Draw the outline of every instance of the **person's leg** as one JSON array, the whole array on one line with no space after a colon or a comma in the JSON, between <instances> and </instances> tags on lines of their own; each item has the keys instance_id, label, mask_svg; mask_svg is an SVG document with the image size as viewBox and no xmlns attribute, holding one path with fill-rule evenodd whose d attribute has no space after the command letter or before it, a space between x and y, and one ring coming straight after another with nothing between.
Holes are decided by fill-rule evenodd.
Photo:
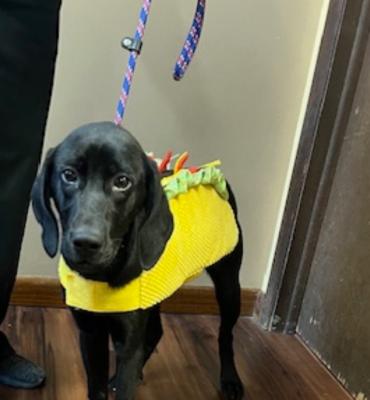
<instances>
[{"instance_id":1,"label":"person's leg","mask_svg":"<svg viewBox=\"0 0 370 400\"><path fill-rule=\"evenodd\" d=\"M15 280L32 184L36 173L40 157L52 86L57 45L60 0L1 0L0 5L0 178L1 185L0 192L0 324L4 319L8 306L10 294ZM4 334L0 333L0 382L18 387L35 387L44 380L44 372L33 364L15 354Z\"/></svg>"}]
</instances>

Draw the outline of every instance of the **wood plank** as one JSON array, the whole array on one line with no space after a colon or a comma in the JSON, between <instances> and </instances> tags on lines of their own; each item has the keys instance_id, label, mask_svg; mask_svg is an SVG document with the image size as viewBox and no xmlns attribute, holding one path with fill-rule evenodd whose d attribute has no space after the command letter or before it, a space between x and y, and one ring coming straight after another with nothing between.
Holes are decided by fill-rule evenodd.
<instances>
[{"instance_id":1,"label":"wood plank","mask_svg":"<svg viewBox=\"0 0 370 400\"><path fill-rule=\"evenodd\" d=\"M63 308L65 306L59 281L55 278L25 277L18 277L14 289L11 300L11 304L21 306ZM213 288L201 286L184 286L178 290L175 294L162 303L162 311L169 313L208 314L218 314L218 308ZM241 295L241 314L244 316L252 316L253 312L259 292L258 290L248 289L243 289Z\"/></svg>"},{"instance_id":2,"label":"wood plank","mask_svg":"<svg viewBox=\"0 0 370 400\"><path fill-rule=\"evenodd\" d=\"M18 277L15 284L11 298L11 304L15 305L37 307L44 307L63 308L65 305L63 298L61 286L57 278L53 278L31 277L25 276L23 277Z\"/></svg>"},{"instance_id":3,"label":"wood plank","mask_svg":"<svg viewBox=\"0 0 370 400\"><path fill-rule=\"evenodd\" d=\"M246 398L250 400L350 400L349 396L318 361L300 342L297 338L263 331L248 318L240 318L235 331L235 350L237 366L246 389ZM165 399L188 400L219 400L218 387L219 366L217 350L218 317L193 315L165 315L163 319L164 329L164 337L145 370L144 379L138 390L137 400L161 400ZM11 307L3 327L18 351L40 363L47 370L48 378L45 388L34 391L17 391L0 386L0 399L9 400L77 400L86 399L85 379L78 348L77 333L69 312L63 309L50 309Z\"/></svg>"}]
</instances>

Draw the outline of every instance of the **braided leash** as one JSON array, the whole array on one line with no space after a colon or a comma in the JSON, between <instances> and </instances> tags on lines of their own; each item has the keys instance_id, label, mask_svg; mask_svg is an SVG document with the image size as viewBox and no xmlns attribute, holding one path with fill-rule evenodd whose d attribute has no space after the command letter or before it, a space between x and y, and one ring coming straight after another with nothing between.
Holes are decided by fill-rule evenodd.
<instances>
[{"instance_id":1,"label":"braided leash","mask_svg":"<svg viewBox=\"0 0 370 400\"><path fill-rule=\"evenodd\" d=\"M193 22L186 40L182 50L178 59L175 65L174 72L173 76L175 80L181 80L185 73L187 68L191 61L197 47L202 29L204 20L206 0L198 0L198 2Z\"/></svg>"},{"instance_id":2,"label":"braided leash","mask_svg":"<svg viewBox=\"0 0 370 400\"><path fill-rule=\"evenodd\" d=\"M152 0L144 0L140 13L139 18L134 38L127 37L122 40L122 46L130 52L128 63L121 89L121 92L117 106L114 120L115 124L120 125L124 117L129 94L132 84L133 76L136 68L137 60L142 48L142 42L151 6ZM179 57L175 65L173 76L176 81L180 80L184 75L192 59L198 44L203 25L206 0L198 0L198 2L193 22Z\"/></svg>"},{"instance_id":3,"label":"braided leash","mask_svg":"<svg viewBox=\"0 0 370 400\"><path fill-rule=\"evenodd\" d=\"M122 46L130 51L130 53L126 71L121 89L120 97L117 106L116 114L114 122L118 125L121 124L125 113L127 101L130 91L138 57L140 53L146 25L148 18L152 0L144 0L140 13L135 35L133 39L127 37L122 40Z\"/></svg>"}]
</instances>

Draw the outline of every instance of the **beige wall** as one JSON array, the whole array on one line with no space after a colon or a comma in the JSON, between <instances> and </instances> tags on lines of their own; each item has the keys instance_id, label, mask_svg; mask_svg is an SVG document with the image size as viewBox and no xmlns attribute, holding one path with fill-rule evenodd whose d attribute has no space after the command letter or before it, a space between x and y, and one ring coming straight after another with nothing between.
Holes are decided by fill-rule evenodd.
<instances>
[{"instance_id":1,"label":"beige wall","mask_svg":"<svg viewBox=\"0 0 370 400\"><path fill-rule=\"evenodd\" d=\"M239 0L209 1L203 36L193 64L183 82L177 83L171 79L171 70L181 46L192 17L195 1L154 1L142 56L140 60L127 114L126 127L136 135L146 149L161 154L167 149L189 150L194 164L219 158L223 159L223 167L237 194L246 245L242 282L244 287L262 288L268 276L293 156L302 119L300 111L307 99L307 89L312 73L312 58L316 55L315 43L321 35L322 23L328 0ZM119 46L121 37L132 33L135 27L140 1L124 0L64 0L62 16L60 50L52 106L47 131L46 148L58 142L73 128L90 120L108 120L112 118L127 55ZM38 228L30 215L21 261L20 273L30 275L55 275L57 261L48 259L41 247Z\"/></svg>"}]
</instances>

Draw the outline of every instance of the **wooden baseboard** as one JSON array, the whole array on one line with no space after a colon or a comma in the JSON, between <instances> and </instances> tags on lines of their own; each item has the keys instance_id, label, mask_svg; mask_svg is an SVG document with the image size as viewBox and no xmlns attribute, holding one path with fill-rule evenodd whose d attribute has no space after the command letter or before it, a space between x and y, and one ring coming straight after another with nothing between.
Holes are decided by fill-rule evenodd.
<instances>
[{"instance_id":1,"label":"wooden baseboard","mask_svg":"<svg viewBox=\"0 0 370 400\"><path fill-rule=\"evenodd\" d=\"M18 277L13 292L11 299L11 305L35 307L48 307L61 308L65 307L59 282L56 278L24 277ZM181 288L172 296L163 302L161 308L163 312L170 313L205 314L218 314L218 308L213 288L209 287L187 286ZM249 316L253 315L254 308L258 297L259 291L250 289L243 289L241 297L241 315L245 316Z\"/></svg>"}]
</instances>

